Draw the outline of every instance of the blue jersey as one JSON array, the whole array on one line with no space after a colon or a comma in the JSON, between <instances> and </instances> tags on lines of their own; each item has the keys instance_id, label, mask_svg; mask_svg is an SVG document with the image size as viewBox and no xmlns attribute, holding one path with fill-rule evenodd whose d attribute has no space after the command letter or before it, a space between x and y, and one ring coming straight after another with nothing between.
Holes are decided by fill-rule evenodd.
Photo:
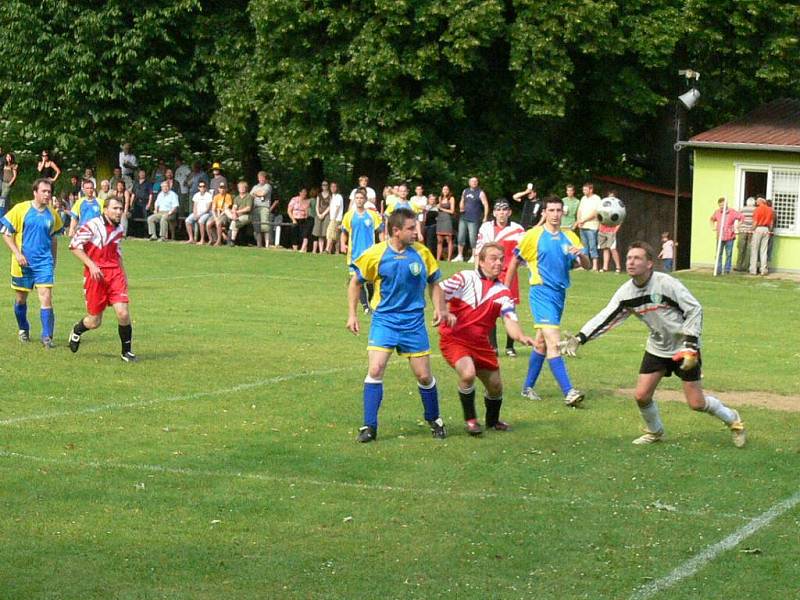
<instances>
[{"instance_id":1,"label":"blue jersey","mask_svg":"<svg viewBox=\"0 0 800 600\"><path fill-rule=\"evenodd\" d=\"M399 252L395 251L388 242L382 242L371 247L350 265L360 282L371 281L375 284L372 306L375 318L399 327L417 325L424 316L425 301L424 294L427 284L437 282L441 276L437 262L428 249L422 244L416 242Z\"/></svg>"},{"instance_id":2,"label":"blue jersey","mask_svg":"<svg viewBox=\"0 0 800 600\"><path fill-rule=\"evenodd\" d=\"M71 214L74 218L78 220L78 226L80 227L90 220L96 217L101 216L104 204L104 201L99 199L96 197L89 201L85 196L79 199L72 207Z\"/></svg>"},{"instance_id":3,"label":"blue jersey","mask_svg":"<svg viewBox=\"0 0 800 600\"><path fill-rule=\"evenodd\" d=\"M52 268L54 261L52 253L52 237L63 229L63 223L55 210L48 206L38 209L34 206L32 200L16 204L0 221L0 225L6 235L12 235L16 246L25 257L31 267L39 268L46 267ZM22 277L22 271L15 255L11 255L11 277Z\"/></svg>"},{"instance_id":4,"label":"blue jersey","mask_svg":"<svg viewBox=\"0 0 800 600\"><path fill-rule=\"evenodd\" d=\"M569 272L574 265L575 257L569 253L570 247L576 247L583 250L583 246L574 232L561 230L555 233L546 230L544 226L538 226L531 229L523 236L514 252L517 257L527 263L530 271L529 285L542 285L556 289L566 290L570 285L570 279Z\"/></svg>"},{"instance_id":5,"label":"blue jersey","mask_svg":"<svg viewBox=\"0 0 800 600\"><path fill-rule=\"evenodd\" d=\"M349 238L348 241L347 263L348 265L358 258L369 248L375 243L375 231L380 229L381 219L377 212L370 210L365 210L364 214L360 214L354 209L346 213L342 221L342 227L347 233Z\"/></svg>"}]
</instances>

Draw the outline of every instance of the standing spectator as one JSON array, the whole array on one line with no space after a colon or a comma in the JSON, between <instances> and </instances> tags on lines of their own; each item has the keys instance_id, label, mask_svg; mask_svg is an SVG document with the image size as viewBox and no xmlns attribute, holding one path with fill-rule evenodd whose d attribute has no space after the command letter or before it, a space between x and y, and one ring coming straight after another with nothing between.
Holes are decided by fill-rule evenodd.
<instances>
[{"instance_id":1,"label":"standing spectator","mask_svg":"<svg viewBox=\"0 0 800 600\"><path fill-rule=\"evenodd\" d=\"M220 246L225 236L226 229L230 222L228 212L233 203L233 199L230 193L227 192L227 182L219 182L218 185L217 193L213 195L212 211L212 215L207 224L207 231L210 245L213 241L215 246Z\"/></svg>"},{"instance_id":2,"label":"standing spectator","mask_svg":"<svg viewBox=\"0 0 800 600\"><path fill-rule=\"evenodd\" d=\"M186 218L185 223L188 239L187 244L195 243L202 246L205 242L207 224L211 216L211 208L213 200L212 194L208 191L206 182L201 181L198 188L198 192L193 195L192 202L192 212ZM199 240L195 242L194 228L196 224L199 231Z\"/></svg>"},{"instance_id":3,"label":"standing spectator","mask_svg":"<svg viewBox=\"0 0 800 600\"><path fill-rule=\"evenodd\" d=\"M132 191L133 197L131 211L133 219L146 219L147 215L147 207L152 203L153 197L151 185L147 178L145 169L138 169L137 179L133 183Z\"/></svg>"},{"instance_id":4,"label":"standing spectator","mask_svg":"<svg viewBox=\"0 0 800 600\"><path fill-rule=\"evenodd\" d=\"M73 205L71 209L71 219L69 229L69 237L72 237L77 229L91 219L101 215L103 209L104 203L95 196L95 188L94 183L90 180L85 180L83 184L83 194Z\"/></svg>"},{"instance_id":5,"label":"standing spectator","mask_svg":"<svg viewBox=\"0 0 800 600\"><path fill-rule=\"evenodd\" d=\"M178 157L175 161L174 177L178 184L180 192L180 198L182 203L186 206L188 206L190 187L192 175L191 168L183 162L182 158Z\"/></svg>"},{"instance_id":6,"label":"standing spectator","mask_svg":"<svg viewBox=\"0 0 800 600\"><path fill-rule=\"evenodd\" d=\"M96 191L98 187L97 181L95 177L94 170L90 167L86 167L84 173L84 178L83 176L84 181L86 180L91 181Z\"/></svg>"},{"instance_id":7,"label":"standing spectator","mask_svg":"<svg viewBox=\"0 0 800 600\"><path fill-rule=\"evenodd\" d=\"M33 185L33 199L15 205L0 221L0 229L5 244L11 252L11 283L15 293L14 312L18 326L18 340L23 343L30 342L30 325L27 318L27 300L29 292L36 288L40 304L40 317L42 325L41 341L45 349L53 349L54 317L52 302L52 291L58 243L54 236L64 228L60 218L51 206L52 184L49 178L44 177L36 180Z\"/></svg>"},{"instance_id":8,"label":"standing spectator","mask_svg":"<svg viewBox=\"0 0 800 600\"><path fill-rule=\"evenodd\" d=\"M721 249L718 245L719 251L716 272L721 275L723 274L723 267L722 260L724 251L725 257L724 274L730 274L732 267L732 259L734 243L736 235L735 231L736 223L742 221L742 215L737 211L727 206L726 198L722 197L718 201L718 208L712 215L709 220L713 230L716 234L718 244L722 242Z\"/></svg>"},{"instance_id":9,"label":"standing spectator","mask_svg":"<svg viewBox=\"0 0 800 600\"><path fill-rule=\"evenodd\" d=\"M338 189L338 182L331 182L330 186L331 194L331 200L329 213L330 217L328 228L326 234L327 242L326 253L336 252L336 245L337 237L341 228L343 217L344 200Z\"/></svg>"},{"instance_id":10,"label":"standing spectator","mask_svg":"<svg viewBox=\"0 0 800 600\"><path fill-rule=\"evenodd\" d=\"M216 196L219 192L221 184L225 184L224 185L227 190L228 184L227 178L223 175L221 171L221 167L220 163L216 162L212 164L212 177L210 183L210 187L212 194Z\"/></svg>"},{"instance_id":11,"label":"standing spectator","mask_svg":"<svg viewBox=\"0 0 800 600\"><path fill-rule=\"evenodd\" d=\"M132 153L132 147L130 143L124 143L121 148L121 152L119 154L119 166L122 172L122 174L132 179L138 166L138 161L136 155Z\"/></svg>"},{"instance_id":12,"label":"standing spectator","mask_svg":"<svg viewBox=\"0 0 800 600\"><path fill-rule=\"evenodd\" d=\"M271 216L273 187L269 181L269 175L264 171L260 171L257 175L258 183L252 187L252 194L254 198L253 213L253 223L254 235L257 247L262 247L269 248L272 222Z\"/></svg>"},{"instance_id":13,"label":"standing spectator","mask_svg":"<svg viewBox=\"0 0 800 600\"><path fill-rule=\"evenodd\" d=\"M415 194L409 198L409 202L413 210L418 216L418 220L419 224L418 229L418 241L426 244L430 250L430 247L427 243L428 239L425 233L425 220L428 207L428 201L427 196L424 195L424 187L418 184L415 188ZM435 249L431 251L435 254Z\"/></svg>"},{"instance_id":14,"label":"standing spectator","mask_svg":"<svg viewBox=\"0 0 800 600\"><path fill-rule=\"evenodd\" d=\"M603 266L601 270L605 272L610 271L610 260L613 256L616 274L621 272L621 263L619 253L617 247L617 235L620 225L616 225L612 226L601 223L598 228L598 249L603 251ZM603 199L616 200L616 190L610 190L607 197Z\"/></svg>"},{"instance_id":15,"label":"standing spectator","mask_svg":"<svg viewBox=\"0 0 800 600\"><path fill-rule=\"evenodd\" d=\"M468 261L473 264L475 257L475 249L479 226L488 219L489 209L487 195L480 189L478 178L473 176L468 181L468 187L462 191L459 209L461 215L458 230L458 254L452 262L459 262L464 260L464 249L468 242L472 255Z\"/></svg>"},{"instance_id":16,"label":"standing spectator","mask_svg":"<svg viewBox=\"0 0 800 600\"><path fill-rule=\"evenodd\" d=\"M430 194L427 198L427 206L425 207L423 219L424 231L424 239L426 247L431 251L431 254L436 254L437 247L436 224L438 213L438 197L434 194Z\"/></svg>"},{"instance_id":17,"label":"standing spectator","mask_svg":"<svg viewBox=\"0 0 800 600\"><path fill-rule=\"evenodd\" d=\"M167 181L161 181L161 190L155 201L153 213L147 219L149 237L150 241L154 241L159 240L166 243L169 227L176 222L179 203L179 198L175 192L171 190ZM156 226L157 222L159 226L160 239L156 234Z\"/></svg>"},{"instance_id":18,"label":"standing spectator","mask_svg":"<svg viewBox=\"0 0 800 600\"><path fill-rule=\"evenodd\" d=\"M767 275L769 271L768 246L775 219L774 211L767 203L765 197L758 197L756 201L756 207L753 216L753 234L751 244L751 254L749 271L751 275L755 275L759 273L762 275Z\"/></svg>"},{"instance_id":19,"label":"standing spectator","mask_svg":"<svg viewBox=\"0 0 800 600\"><path fill-rule=\"evenodd\" d=\"M739 224L738 233L736 271L747 272L749 268L751 240L753 229L753 216L755 209L755 197L748 197L741 211L742 216L742 220Z\"/></svg>"},{"instance_id":20,"label":"standing spectator","mask_svg":"<svg viewBox=\"0 0 800 600\"><path fill-rule=\"evenodd\" d=\"M121 204L123 209L120 218L120 223L123 229L124 234L127 238L128 225L131 214L132 196L133 196L132 192L127 190L125 182L121 179L119 179L110 195L105 200L104 202L107 206L107 200L110 198L116 198Z\"/></svg>"},{"instance_id":21,"label":"standing spectator","mask_svg":"<svg viewBox=\"0 0 800 600\"><path fill-rule=\"evenodd\" d=\"M2 188L0 191L0 218L2 218L10 204L10 199L11 191L16 181L18 173L18 166L14 154L10 152L5 154L3 167L2 180Z\"/></svg>"},{"instance_id":22,"label":"standing spectator","mask_svg":"<svg viewBox=\"0 0 800 600\"><path fill-rule=\"evenodd\" d=\"M201 164L196 160L193 164L189 182L189 193L192 198L199 190L199 184L201 181L207 184L206 188L209 189L210 180L206 172L202 168Z\"/></svg>"},{"instance_id":23,"label":"standing spectator","mask_svg":"<svg viewBox=\"0 0 800 600\"><path fill-rule=\"evenodd\" d=\"M369 177L366 175L361 175L358 179L358 184L351 192L349 196L349 204L347 210L351 210L353 206L354 196L358 189L364 189L367 195L367 203L366 205L369 209L369 203L372 202L374 206L373 206L372 210L376 210L377 205L376 200L376 193L374 189L369 186ZM382 213L386 206L380 208L380 212Z\"/></svg>"},{"instance_id":24,"label":"standing spectator","mask_svg":"<svg viewBox=\"0 0 800 600\"><path fill-rule=\"evenodd\" d=\"M527 230L541 222L543 205L538 197L538 193L532 183L529 183L524 191L518 192L513 195L513 201L518 202L523 201L522 211L520 225Z\"/></svg>"},{"instance_id":25,"label":"standing spectator","mask_svg":"<svg viewBox=\"0 0 800 600\"><path fill-rule=\"evenodd\" d=\"M175 178L173 169L167 168L165 171L165 177L163 181L167 183L170 191L174 192L180 201L180 187L179 183Z\"/></svg>"},{"instance_id":26,"label":"standing spectator","mask_svg":"<svg viewBox=\"0 0 800 600\"><path fill-rule=\"evenodd\" d=\"M61 219L64 227L68 231L71 220L70 209L71 204L70 199L71 194L64 190L59 197L53 197L53 207Z\"/></svg>"},{"instance_id":27,"label":"standing spectator","mask_svg":"<svg viewBox=\"0 0 800 600\"><path fill-rule=\"evenodd\" d=\"M292 250L297 252L298 248L302 252L306 252L313 222L310 216L311 201L308 197L308 192L306 188L302 188L297 195L290 200L287 211L290 218L293 224L292 237Z\"/></svg>"},{"instance_id":28,"label":"standing spectator","mask_svg":"<svg viewBox=\"0 0 800 600\"><path fill-rule=\"evenodd\" d=\"M658 257L662 260L663 268L664 272L671 273L674 267L674 242L670 237L670 232L666 231L661 233L661 250Z\"/></svg>"},{"instance_id":29,"label":"standing spectator","mask_svg":"<svg viewBox=\"0 0 800 600\"><path fill-rule=\"evenodd\" d=\"M504 260L499 280L505 282L508 267L514 257L514 251L526 230L518 223L511 221L512 211L509 203L504 197L495 201L493 211L494 221L488 221L482 224L477 238L476 251L480 253L484 245L491 243L498 244L504 251ZM516 272L513 278L507 285L511 293L511 296L517 306L520 302L519 281ZM507 356L513 358L517 355L513 345L514 340L512 336L507 335L505 351ZM495 353L499 352L495 326L490 329L489 342Z\"/></svg>"},{"instance_id":30,"label":"standing spectator","mask_svg":"<svg viewBox=\"0 0 800 600\"><path fill-rule=\"evenodd\" d=\"M234 199L229 213L230 223L230 234L228 242L228 246L234 246L237 237L240 230L251 223L253 204L253 197L249 192L249 185L244 181L239 181L237 185L238 194Z\"/></svg>"},{"instance_id":31,"label":"standing spectator","mask_svg":"<svg viewBox=\"0 0 800 600\"><path fill-rule=\"evenodd\" d=\"M153 186L153 193L156 194L160 193L161 187L161 183L166 177L166 171L167 169L165 161L163 159L159 159L157 166L154 170L150 178Z\"/></svg>"},{"instance_id":32,"label":"standing spectator","mask_svg":"<svg viewBox=\"0 0 800 600\"><path fill-rule=\"evenodd\" d=\"M321 254L325 252L326 241L326 235L330 219L330 205L331 195L328 182L324 180L321 184L321 189L316 198L314 213L313 236L313 252Z\"/></svg>"},{"instance_id":33,"label":"standing spectator","mask_svg":"<svg viewBox=\"0 0 800 600\"><path fill-rule=\"evenodd\" d=\"M69 190L73 196L73 200L77 200L81 196L82 192L82 187L81 182L78 176L74 174L70 176L70 183Z\"/></svg>"},{"instance_id":34,"label":"standing spectator","mask_svg":"<svg viewBox=\"0 0 800 600\"><path fill-rule=\"evenodd\" d=\"M122 181L128 191L132 191L133 184L133 180L129 175L124 175L120 167L115 167L113 170L113 175L109 182L112 190L116 190L116 185L118 181Z\"/></svg>"},{"instance_id":35,"label":"standing spectator","mask_svg":"<svg viewBox=\"0 0 800 600\"><path fill-rule=\"evenodd\" d=\"M447 261L452 260L453 252L453 241L454 234L453 221L453 217L455 213L455 205L456 201L448 185L443 185L438 201L438 209L436 227L437 244L436 259L440 262L445 244L447 245Z\"/></svg>"},{"instance_id":36,"label":"standing spectator","mask_svg":"<svg viewBox=\"0 0 800 600\"><path fill-rule=\"evenodd\" d=\"M562 229L574 229L577 217L577 213L580 201L575 195L575 186L571 183L566 185L565 191L567 195L561 200L564 204L564 215L562 221Z\"/></svg>"},{"instance_id":37,"label":"standing spectator","mask_svg":"<svg viewBox=\"0 0 800 600\"><path fill-rule=\"evenodd\" d=\"M37 165L37 170L39 174L39 177L49 179L54 185L61 173L61 170L57 164L50 157L49 150L43 150L41 154L41 159Z\"/></svg>"},{"instance_id":38,"label":"standing spectator","mask_svg":"<svg viewBox=\"0 0 800 600\"><path fill-rule=\"evenodd\" d=\"M601 201L600 197L594 193L593 183L588 182L583 185L583 195L580 201L577 213L576 226L580 231L580 235L583 246L585 247L592 264L592 271L598 271L599 267L599 257L597 244L598 238L599 221L597 216Z\"/></svg>"}]
</instances>

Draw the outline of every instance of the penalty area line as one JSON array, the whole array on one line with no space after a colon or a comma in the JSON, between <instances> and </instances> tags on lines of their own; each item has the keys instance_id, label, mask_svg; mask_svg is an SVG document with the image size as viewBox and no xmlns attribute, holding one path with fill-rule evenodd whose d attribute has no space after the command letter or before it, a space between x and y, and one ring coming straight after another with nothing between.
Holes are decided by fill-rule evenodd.
<instances>
[{"instance_id":1,"label":"penalty area line","mask_svg":"<svg viewBox=\"0 0 800 600\"><path fill-rule=\"evenodd\" d=\"M651 582L641 587L631 596L629 600L646 600L663 591L670 588L683 580L695 574L722 553L732 549L751 536L800 504L800 490L793 495L776 504L763 513L757 516L718 543L709 546L676 568L667 575Z\"/></svg>"},{"instance_id":2,"label":"penalty area line","mask_svg":"<svg viewBox=\"0 0 800 600\"><path fill-rule=\"evenodd\" d=\"M125 403L110 403L68 411L57 411L46 413L27 415L0 420L0 426L7 426L21 423L73 416L92 414L109 411L146 407L159 404L179 402L240 392L294 380L338 373L364 367L360 366L340 367L278 376L244 383L222 389L193 392L189 394L169 396Z\"/></svg>"}]
</instances>

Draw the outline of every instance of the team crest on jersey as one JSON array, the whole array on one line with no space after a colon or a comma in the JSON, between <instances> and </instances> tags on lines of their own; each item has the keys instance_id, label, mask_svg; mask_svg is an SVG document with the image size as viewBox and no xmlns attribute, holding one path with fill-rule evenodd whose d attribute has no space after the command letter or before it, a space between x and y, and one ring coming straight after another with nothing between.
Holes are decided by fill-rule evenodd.
<instances>
[{"instance_id":1,"label":"team crest on jersey","mask_svg":"<svg viewBox=\"0 0 800 600\"><path fill-rule=\"evenodd\" d=\"M566 255L569 253L570 244L568 243L562 243L561 246L563 254Z\"/></svg>"},{"instance_id":2,"label":"team crest on jersey","mask_svg":"<svg viewBox=\"0 0 800 600\"><path fill-rule=\"evenodd\" d=\"M420 263L416 262L413 262L409 264L409 269L412 274L412 275L417 276L420 274L422 269Z\"/></svg>"},{"instance_id":3,"label":"team crest on jersey","mask_svg":"<svg viewBox=\"0 0 800 600\"><path fill-rule=\"evenodd\" d=\"M654 293L650 295L652 302L656 304L661 304L663 297L660 293Z\"/></svg>"}]
</instances>

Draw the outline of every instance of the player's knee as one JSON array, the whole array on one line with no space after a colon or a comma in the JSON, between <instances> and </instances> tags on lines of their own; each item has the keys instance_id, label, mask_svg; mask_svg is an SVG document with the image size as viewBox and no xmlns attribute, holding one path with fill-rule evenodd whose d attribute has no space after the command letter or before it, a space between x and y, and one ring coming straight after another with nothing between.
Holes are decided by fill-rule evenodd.
<instances>
[{"instance_id":1,"label":"player's knee","mask_svg":"<svg viewBox=\"0 0 800 600\"><path fill-rule=\"evenodd\" d=\"M426 374L421 374L417 375L417 380L419 385L425 388L429 388L434 381L433 375L429 373L424 373Z\"/></svg>"},{"instance_id":2,"label":"player's knee","mask_svg":"<svg viewBox=\"0 0 800 600\"><path fill-rule=\"evenodd\" d=\"M647 394L637 391L636 391L634 395L634 399L639 406L642 407L649 405L652 401L652 394Z\"/></svg>"},{"instance_id":3,"label":"player's knee","mask_svg":"<svg viewBox=\"0 0 800 600\"><path fill-rule=\"evenodd\" d=\"M90 315L84 318L83 322L85 327L90 330L96 329L101 325L102 321L102 313L99 315Z\"/></svg>"},{"instance_id":4,"label":"player's knee","mask_svg":"<svg viewBox=\"0 0 800 600\"><path fill-rule=\"evenodd\" d=\"M486 387L487 396L494 398L498 398L502 397L503 393L503 386L501 380L496 382L490 382Z\"/></svg>"}]
</instances>

